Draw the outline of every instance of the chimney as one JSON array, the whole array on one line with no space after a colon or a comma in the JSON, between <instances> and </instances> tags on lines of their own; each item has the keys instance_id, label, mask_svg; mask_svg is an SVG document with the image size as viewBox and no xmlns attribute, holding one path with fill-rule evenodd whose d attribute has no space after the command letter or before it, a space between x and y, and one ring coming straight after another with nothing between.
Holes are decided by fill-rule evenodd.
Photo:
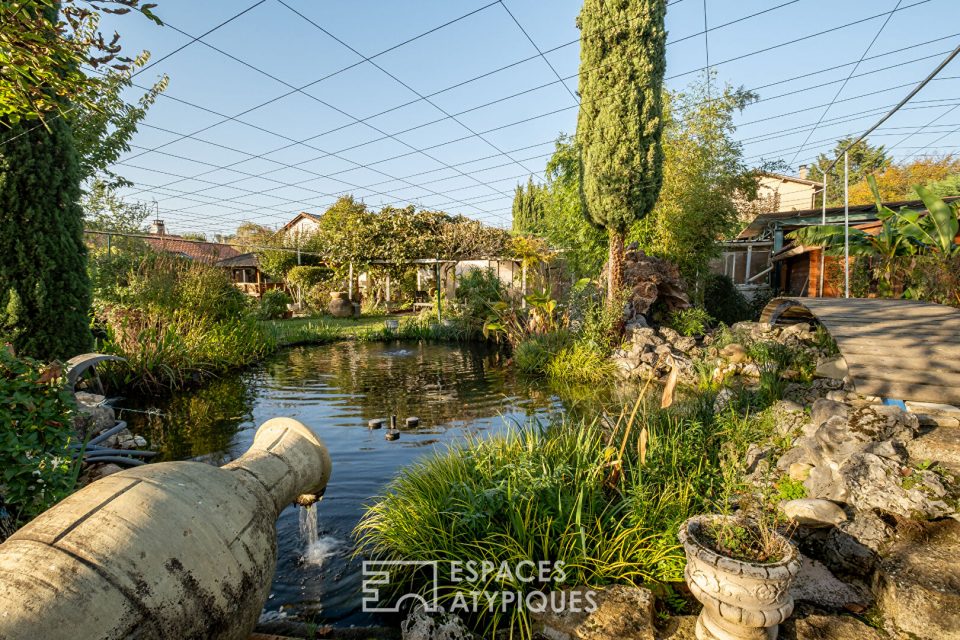
<instances>
[{"instance_id":1,"label":"chimney","mask_svg":"<svg viewBox=\"0 0 960 640\"><path fill-rule=\"evenodd\" d=\"M799 166L799 170L798 174L800 179L807 179L808 171L808 167L806 164L802 164L800 165Z\"/></svg>"},{"instance_id":2,"label":"chimney","mask_svg":"<svg viewBox=\"0 0 960 640\"><path fill-rule=\"evenodd\" d=\"M159 219L155 219L151 224L150 229L150 233L158 235L165 235L165 225L163 220Z\"/></svg>"}]
</instances>

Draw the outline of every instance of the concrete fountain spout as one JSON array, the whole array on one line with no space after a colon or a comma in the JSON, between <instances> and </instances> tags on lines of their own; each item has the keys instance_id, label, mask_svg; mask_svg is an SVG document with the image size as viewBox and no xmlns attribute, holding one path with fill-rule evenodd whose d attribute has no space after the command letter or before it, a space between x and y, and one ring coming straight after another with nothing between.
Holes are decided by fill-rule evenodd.
<instances>
[{"instance_id":1,"label":"concrete fountain spout","mask_svg":"<svg viewBox=\"0 0 960 640\"><path fill-rule=\"evenodd\" d=\"M117 473L91 484L38 517L0 545L0 637L4 640L75 640L79 638L246 639L256 623L268 594L276 562L277 538L274 524L281 511L291 503L315 502L324 492L332 466L326 447L307 427L290 418L276 418L261 425L250 448L241 458L219 469L199 462L169 462L142 466Z\"/></svg>"}]
</instances>

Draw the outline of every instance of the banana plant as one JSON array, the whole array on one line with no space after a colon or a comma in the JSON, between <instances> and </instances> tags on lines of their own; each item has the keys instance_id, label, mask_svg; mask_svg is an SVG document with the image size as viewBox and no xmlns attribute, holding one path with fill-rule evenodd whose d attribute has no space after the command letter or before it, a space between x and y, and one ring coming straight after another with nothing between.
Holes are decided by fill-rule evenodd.
<instances>
[{"instance_id":1,"label":"banana plant","mask_svg":"<svg viewBox=\"0 0 960 640\"><path fill-rule=\"evenodd\" d=\"M929 212L926 216L903 208L899 212L895 212L901 232L906 236L921 244L925 249L946 258L960 255L960 245L955 241L960 228L960 220L958 220L958 202L947 204L926 187L918 186L915 189ZM875 181L871 176L871 187L874 192L875 197L879 199Z\"/></svg>"}]
</instances>

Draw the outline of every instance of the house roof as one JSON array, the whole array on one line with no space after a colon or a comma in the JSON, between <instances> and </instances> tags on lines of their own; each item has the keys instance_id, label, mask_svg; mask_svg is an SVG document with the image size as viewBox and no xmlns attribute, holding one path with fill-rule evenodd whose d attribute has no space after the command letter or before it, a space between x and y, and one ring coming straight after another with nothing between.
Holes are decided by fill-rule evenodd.
<instances>
[{"instance_id":1,"label":"house roof","mask_svg":"<svg viewBox=\"0 0 960 640\"><path fill-rule=\"evenodd\" d=\"M321 217L318 215L306 212L300 212L291 220L282 227L280 231L285 231L294 225L300 220L305 218L313 221L318 223L321 221Z\"/></svg>"},{"instance_id":2,"label":"house roof","mask_svg":"<svg viewBox=\"0 0 960 640\"><path fill-rule=\"evenodd\" d=\"M259 261L256 253L245 253L216 261L217 266L220 266L228 268L259 268Z\"/></svg>"},{"instance_id":3,"label":"house roof","mask_svg":"<svg viewBox=\"0 0 960 640\"><path fill-rule=\"evenodd\" d=\"M780 226L787 230L820 224L823 216L823 209L808 209L804 210L763 213L756 216L738 235L737 239L748 239L758 237L767 229L773 226ZM852 223L872 222L878 220L876 203L849 205L849 218ZM909 209L925 212L926 208L921 200L902 200L881 203L886 207L896 210L905 207ZM826 208L827 223L843 222L845 208L841 206ZM960 199L960 195L943 198L944 202L950 202Z\"/></svg>"},{"instance_id":4,"label":"house roof","mask_svg":"<svg viewBox=\"0 0 960 640\"><path fill-rule=\"evenodd\" d=\"M805 185L817 187L822 185L822 182L813 181L803 178L770 172L762 172L762 176Z\"/></svg>"},{"instance_id":5,"label":"house roof","mask_svg":"<svg viewBox=\"0 0 960 640\"><path fill-rule=\"evenodd\" d=\"M198 261L211 263L240 255L240 251L229 245L212 242L189 240L176 235L162 234L149 234L143 239L156 251L174 254Z\"/></svg>"}]
</instances>

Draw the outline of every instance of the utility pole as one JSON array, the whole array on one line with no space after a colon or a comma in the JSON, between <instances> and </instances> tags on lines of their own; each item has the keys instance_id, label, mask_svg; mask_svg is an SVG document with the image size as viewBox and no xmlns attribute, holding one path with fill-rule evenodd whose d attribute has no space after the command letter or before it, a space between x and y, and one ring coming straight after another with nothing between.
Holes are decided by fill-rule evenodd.
<instances>
[{"instance_id":1,"label":"utility pole","mask_svg":"<svg viewBox=\"0 0 960 640\"><path fill-rule=\"evenodd\" d=\"M844 152L844 270L845 292L845 298L850 298L849 265L849 167L848 152L846 149Z\"/></svg>"},{"instance_id":2,"label":"utility pole","mask_svg":"<svg viewBox=\"0 0 960 640\"><path fill-rule=\"evenodd\" d=\"M825 247L820 247L820 254L819 282L818 286L819 298L824 296ZM827 183L827 174L825 170L823 174L822 199L822 213L821 226L826 226L826 205Z\"/></svg>"}]
</instances>

